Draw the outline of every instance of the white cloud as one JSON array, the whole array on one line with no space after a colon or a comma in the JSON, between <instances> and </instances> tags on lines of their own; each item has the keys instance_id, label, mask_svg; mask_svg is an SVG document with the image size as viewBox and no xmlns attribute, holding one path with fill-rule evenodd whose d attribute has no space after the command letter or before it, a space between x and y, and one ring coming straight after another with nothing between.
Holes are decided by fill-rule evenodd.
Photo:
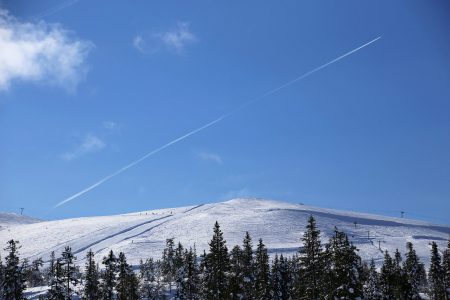
<instances>
[{"instance_id":1,"label":"white cloud","mask_svg":"<svg viewBox=\"0 0 450 300\"><path fill-rule=\"evenodd\" d=\"M119 125L116 123L112 121L103 121L102 124L102 126L104 129L113 130L117 128L118 128Z\"/></svg>"},{"instance_id":2,"label":"white cloud","mask_svg":"<svg viewBox=\"0 0 450 300\"><path fill-rule=\"evenodd\" d=\"M33 23L27 22L23 22L9 15L7 11L0 9L0 47L1 51L0 60L0 90L7 90L14 81L37 82L60 86L74 92L76 87L87 71L85 60L89 52L94 47L92 43L74 38L68 31L55 24L49 24L43 21Z\"/></svg>"},{"instance_id":3,"label":"white cloud","mask_svg":"<svg viewBox=\"0 0 450 300\"><path fill-rule=\"evenodd\" d=\"M220 197L221 200L228 200L238 198L245 198L250 197L251 193L250 189L247 187L243 187L243 188L236 190L231 190L226 193L222 194Z\"/></svg>"},{"instance_id":4,"label":"white cloud","mask_svg":"<svg viewBox=\"0 0 450 300\"><path fill-rule=\"evenodd\" d=\"M191 31L189 27L189 23L183 22L178 22L174 28L164 31L157 32L149 35L145 36L141 34L136 35L133 39L133 46L139 51L146 54L150 53L154 53L163 50L168 50L173 53L178 54L184 53L186 47L198 40L196 36Z\"/></svg>"},{"instance_id":5,"label":"white cloud","mask_svg":"<svg viewBox=\"0 0 450 300\"><path fill-rule=\"evenodd\" d=\"M221 156L217 154L214 153L202 152L198 154L198 156L199 158L206 161L210 161L219 164L223 164L223 160Z\"/></svg>"},{"instance_id":6,"label":"white cloud","mask_svg":"<svg viewBox=\"0 0 450 300\"><path fill-rule=\"evenodd\" d=\"M87 134L78 146L73 150L65 153L61 156L62 158L63 159L67 161L71 161L87 154L100 151L101 150L106 146L106 144L103 140L96 136L91 134Z\"/></svg>"}]
</instances>

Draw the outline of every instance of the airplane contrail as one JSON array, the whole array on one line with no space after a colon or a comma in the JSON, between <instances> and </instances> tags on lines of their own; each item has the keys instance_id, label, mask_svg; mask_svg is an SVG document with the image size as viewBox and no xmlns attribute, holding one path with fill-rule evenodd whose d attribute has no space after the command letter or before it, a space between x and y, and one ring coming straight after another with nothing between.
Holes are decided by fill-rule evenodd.
<instances>
[{"instance_id":1,"label":"airplane contrail","mask_svg":"<svg viewBox=\"0 0 450 300\"><path fill-rule=\"evenodd\" d=\"M331 65L375 42L381 38L380 36L342 55L291 80L283 84L245 102L229 112L204 125L193 130L155 149L136 160L112 173L88 187L58 203L52 208L54 209L69 202L77 198L102 184L112 178L120 174L130 168L138 164L147 158L193 135L218 123L224 120L232 115L248 106L293 84Z\"/></svg>"}]
</instances>

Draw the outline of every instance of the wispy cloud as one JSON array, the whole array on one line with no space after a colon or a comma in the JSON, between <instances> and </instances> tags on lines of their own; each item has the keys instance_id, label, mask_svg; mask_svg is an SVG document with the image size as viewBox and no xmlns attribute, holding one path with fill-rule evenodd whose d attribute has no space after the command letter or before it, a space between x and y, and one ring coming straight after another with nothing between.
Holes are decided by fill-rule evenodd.
<instances>
[{"instance_id":1,"label":"wispy cloud","mask_svg":"<svg viewBox=\"0 0 450 300\"><path fill-rule=\"evenodd\" d=\"M249 188L247 187L243 187L243 188L235 190L231 190L221 195L220 198L222 200L228 200L238 198L244 198L249 197L251 196L251 192Z\"/></svg>"},{"instance_id":2,"label":"wispy cloud","mask_svg":"<svg viewBox=\"0 0 450 300\"><path fill-rule=\"evenodd\" d=\"M60 25L54 24L49 24L43 21L33 23L21 21L12 16L5 10L0 9L0 47L1 51L0 60L0 91L8 90L11 85L14 81L35 82L39 82L63 87L70 91L74 91L79 83L84 77L87 71L87 67L85 63L86 58L89 52L93 47L93 43L75 38L70 32L64 29Z\"/></svg>"},{"instance_id":3,"label":"wispy cloud","mask_svg":"<svg viewBox=\"0 0 450 300\"><path fill-rule=\"evenodd\" d=\"M190 29L189 23L185 22L178 22L175 27L168 30L156 32L147 35L141 34L137 34L133 39L132 43L135 48L142 53L147 53L145 54L154 53L163 50L167 50L173 53L178 54L183 54L188 46L192 44L198 40L196 36Z\"/></svg>"},{"instance_id":4,"label":"wispy cloud","mask_svg":"<svg viewBox=\"0 0 450 300\"><path fill-rule=\"evenodd\" d=\"M203 152L197 154L198 158L205 161L210 161L219 164L223 164L223 160L221 156L215 153Z\"/></svg>"},{"instance_id":5,"label":"wispy cloud","mask_svg":"<svg viewBox=\"0 0 450 300\"><path fill-rule=\"evenodd\" d=\"M66 161L71 161L75 159L79 158L87 154L97 152L103 149L106 145L106 143L101 139L97 136L92 134L88 134L79 142L81 143L72 150L65 153L61 155L61 158Z\"/></svg>"},{"instance_id":6,"label":"wispy cloud","mask_svg":"<svg viewBox=\"0 0 450 300\"><path fill-rule=\"evenodd\" d=\"M120 127L116 122L110 121L103 121L102 123L102 127L105 129L110 130L114 130Z\"/></svg>"}]
</instances>

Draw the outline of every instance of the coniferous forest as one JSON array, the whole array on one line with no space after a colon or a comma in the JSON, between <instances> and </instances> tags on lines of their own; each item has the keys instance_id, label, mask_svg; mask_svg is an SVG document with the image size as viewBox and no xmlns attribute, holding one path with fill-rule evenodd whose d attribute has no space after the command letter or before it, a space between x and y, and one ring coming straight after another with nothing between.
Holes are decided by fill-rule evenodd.
<instances>
[{"instance_id":1,"label":"coniferous forest","mask_svg":"<svg viewBox=\"0 0 450 300\"><path fill-rule=\"evenodd\" d=\"M1 299L10 300L24 299L26 288L48 286L48 291L39 299L120 299L273 299L277 300L294 299L424 299L442 300L450 298L450 240L446 249L438 249L436 242L431 244L431 259L428 271L417 255L413 244L407 242L405 256L401 255L398 250L394 253L385 252L381 268L377 268L374 261L362 261L356 248L345 233L336 228L332 237L325 245L321 241L320 232L316 226L315 219L311 216L301 241L302 245L298 252L290 257L275 255L271 260L262 238L254 242L247 232L241 244L229 249L219 225L215 222L208 252L197 253L196 248L183 246L172 238L166 240L166 246L160 259L143 258L138 266L131 266L127 261L125 253L115 253L111 250L106 257L96 257L92 251L87 252L84 268L77 267L71 248L67 246L63 252L58 254L52 253L49 261L45 263L41 258L31 261L19 259L20 243L11 239L5 248L7 255L0 262Z\"/></svg>"}]
</instances>

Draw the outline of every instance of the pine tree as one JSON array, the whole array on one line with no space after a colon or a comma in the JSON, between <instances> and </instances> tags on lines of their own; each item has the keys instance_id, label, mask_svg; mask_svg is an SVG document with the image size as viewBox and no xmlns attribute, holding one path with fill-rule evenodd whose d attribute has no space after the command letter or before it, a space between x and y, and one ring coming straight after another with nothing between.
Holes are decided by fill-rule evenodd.
<instances>
[{"instance_id":1,"label":"pine tree","mask_svg":"<svg viewBox=\"0 0 450 300\"><path fill-rule=\"evenodd\" d=\"M290 299L289 287L291 279L289 272L289 268L287 260L285 260L282 254L279 258L276 254L272 264L270 282L271 280L271 299L276 300L286 300Z\"/></svg>"},{"instance_id":2,"label":"pine tree","mask_svg":"<svg viewBox=\"0 0 450 300\"><path fill-rule=\"evenodd\" d=\"M255 265L253 253L253 247L252 240L249 233L247 231L243 241L242 252L242 258L241 262L242 266L242 271L240 281L241 282L242 296L246 299L253 299L255 296L254 290L255 284Z\"/></svg>"},{"instance_id":3,"label":"pine tree","mask_svg":"<svg viewBox=\"0 0 450 300\"><path fill-rule=\"evenodd\" d=\"M163 278L164 282L168 284L170 292L171 292L172 288L173 280L174 282L176 276L175 261L174 239L172 238L166 240L166 246L164 250L163 251L162 264Z\"/></svg>"},{"instance_id":4,"label":"pine tree","mask_svg":"<svg viewBox=\"0 0 450 300\"><path fill-rule=\"evenodd\" d=\"M231 295L231 299L239 299L244 298L243 294L243 290L242 286L244 282L243 278L242 253L242 249L237 245L232 248L230 255L230 270L229 292Z\"/></svg>"},{"instance_id":5,"label":"pine tree","mask_svg":"<svg viewBox=\"0 0 450 300\"><path fill-rule=\"evenodd\" d=\"M302 239L303 247L299 250L300 255L299 259L300 269L295 288L295 298L318 299L322 296L322 289L321 285L324 272L324 268L322 258L323 254L322 251L322 247L320 239L320 230L317 229L315 220L313 216L310 216Z\"/></svg>"},{"instance_id":6,"label":"pine tree","mask_svg":"<svg viewBox=\"0 0 450 300\"><path fill-rule=\"evenodd\" d=\"M443 259L442 266L443 264L444 281L444 285L446 292L446 299L450 299L450 238L449 238L447 247L443 254Z\"/></svg>"},{"instance_id":7,"label":"pine tree","mask_svg":"<svg viewBox=\"0 0 450 300\"><path fill-rule=\"evenodd\" d=\"M65 289L64 285L65 281L64 277L63 264L60 258L53 262L53 264L51 274L49 278L50 278L50 283L49 281L50 288L47 294L47 299L52 300L62 300L66 299L65 296Z\"/></svg>"},{"instance_id":8,"label":"pine tree","mask_svg":"<svg viewBox=\"0 0 450 300\"><path fill-rule=\"evenodd\" d=\"M424 265L420 262L419 258L416 253L411 242L407 242L406 247L407 249L406 258L403 264L403 268L405 279L406 284L405 289L405 295L407 299L420 299L419 294L423 288L426 280L426 275L424 271Z\"/></svg>"},{"instance_id":9,"label":"pine tree","mask_svg":"<svg viewBox=\"0 0 450 300\"><path fill-rule=\"evenodd\" d=\"M255 259L255 286L256 298L262 300L267 299L271 299L270 294L270 272L269 259L267 249L263 243L262 239L260 239L256 250Z\"/></svg>"},{"instance_id":10,"label":"pine tree","mask_svg":"<svg viewBox=\"0 0 450 300\"><path fill-rule=\"evenodd\" d=\"M197 256L195 251L190 247L189 251L185 250L184 255L183 262L183 266L178 269L178 278L177 283L178 287L177 292L177 299L188 299L193 300L200 299L200 287L199 272L197 262Z\"/></svg>"},{"instance_id":11,"label":"pine tree","mask_svg":"<svg viewBox=\"0 0 450 300\"><path fill-rule=\"evenodd\" d=\"M446 295L444 283L444 274L442 266L441 257L438 250L437 244L434 242L432 242L431 257L431 261L429 270L428 274L429 290L429 295L432 300L438 300L445 299Z\"/></svg>"},{"instance_id":12,"label":"pine tree","mask_svg":"<svg viewBox=\"0 0 450 300\"><path fill-rule=\"evenodd\" d=\"M407 296L408 289L409 289L407 280L406 275L402 267L402 258L401 254L398 249L396 249L393 262L394 263L393 268L393 273L394 279L393 283L394 293L396 299L405 299Z\"/></svg>"},{"instance_id":13,"label":"pine tree","mask_svg":"<svg viewBox=\"0 0 450 300\"><path fill-rule=\"evenodd\" d=\"M5 269L0 255L0 300L1 298L1 297L3 289L3 284L5 277Z\"/></svg>"},{"instance_id":14,"label":"pine tree","mask_svg":"<svg viewBox=\"0 0 450 300\"><path fill-rule=\"evenodd\" d=\"M327 293L328 297L342 299L354 299L362 296L362 283L361 279L362 267L360 258L356 252L356 248L350 243L346 234L340 231L335 228L334 235L330 240L325 255L329 269L326 272L329 276L326 281L327 285Z\"/></svg>"},{"instance_id":15,"label":"pine tree","mask_svg":"<svg viewBox=\"0 0 450 300\"><path fill-rule=\"evenodd\" d=\"M83 299L90 300L96 300L100 299L99 286L99 274L94 258L94 252L90 249L86 256L86 260L84 276L84 280Z\"/></svg>"},{"instance_id":16,"label":"pine tree","mask_svg":"<svg viewBox=\"0 0 450 300\"><path fill-rule=\"evenodd\" d=\"M117 263L118 276L117 281L117 286L116 286L118 298L120 300L135 300L139 298L138 292L138 288L137 279L131 267L127 262L125 254L120 251L119 256Z\"/></svg>"},{"instance_id":17,"label":"pine tree","mask_svg":"<svg viewBox=\"0 0 450 300\"><path fill-rule=\"evenodd\" d=\"M78 283L78 274L76 266L75 268L74 262L76 259L72 252L71 247L67 246L66 246L64 251L63 251L61 255L62 257L61 262L63 265L63 272L65 280L65 295L66 299L71 299L73 290L70 285L76 286Z\"/></svg>"},{"instance_id":18,"label":"pine tree","mask_svg":"<svg viewBox=\"0 0 450 300\"><path fill-rule=\"evenodd\" d=\"M394 262L391 257L387 251L385 251L384 260L383 264L380 271L380 286L382 294L383 299L395 299L395 277Z\"/></svg>"},{"instance_id":19,"label":"pine tree","mask_svg":"<svg viewBox=\"0 0 450 300\"><path fill-rule=\"evenodd\" d=\"M101 277L102 281L100 285L101 299L106 300L112 300L114 296L114 292L116 285L117 260L117 259L112 250L110 250L108 256L104 257L102 262L105 267L104 271L101 273Z\"/></svg>"},{"instance_id":20,"label":"pine tree","mask_svg":"<svg viewBox=\"0 0 450 300\"><path fill-rule=\"evenodd\" d=\"M379 275L376 269L374 260L372 258L370 265L369 271L368 273L368 277L364 286L364 299L378 300L382 299L381 296L382 294L380 290L380 284Z\"/></svg>"},{"instance_id":21,"label":"pine tree","mask_svg":"<svg viewBox=\"0 0 450 300\"><path fill-rule=\"evenodd\" d=\"M25 288L24 279L21 267L19 264L19 248L20 250L19 241L11 240L7 242L7 247L3 249L9 253L5 258L4 274L4 278L2 290L2 295L5 300L14 300L23 298L23 292Z\"/></svg>"},{"instance_id":22,"label":"pine tree","mask_svg":"<svg viewBox=\"0 0 450 300\"><path fill-rule=\"evenodd\" d=\"M30 271L27 281L28 281L30 287L35 287L44 285L44 277L42 272L41 269L43 265L43 261L42 258L38 258L34 260L33 260L31 264Z\"/></svg>"},{"instance_id":23,"label":"pine tree","mask_svg":"<svg viewBox=\"0 0 450 300\"><path fill-rule=\"evenodd\" d=\"M229 262L228 251L226 246L226 242L223 237L223 234L217 221L215 222L213 237L209 244L210 248L210 251L206 257L205 267L203 295L205 299L228 299L228 286L229 282L227 274L229 270Z\"/></svg>"}]
</instances>

